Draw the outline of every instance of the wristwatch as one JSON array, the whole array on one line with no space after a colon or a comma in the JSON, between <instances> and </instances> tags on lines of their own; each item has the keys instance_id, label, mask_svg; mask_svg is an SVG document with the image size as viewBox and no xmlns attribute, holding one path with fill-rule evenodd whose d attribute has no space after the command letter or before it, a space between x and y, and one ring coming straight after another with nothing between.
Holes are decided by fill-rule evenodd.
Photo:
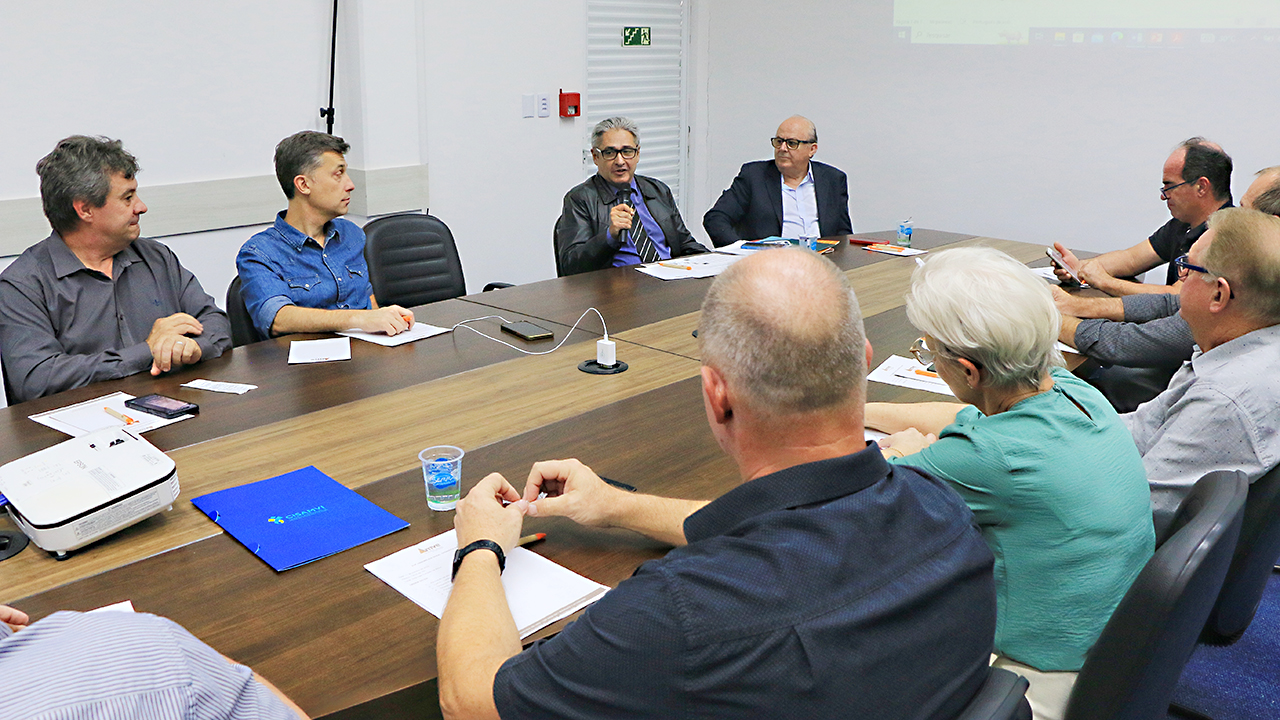
<instances>
[{"instance_id":1,"label":"wristwatch","mask_svg":"<svg viewBox=\"0 0 1280 720\"><path fill-rule=\"evenodd\" d=\"M468 554L476 550L484 549L491 550L497 557L500 575L505 568L505 556L503 551L499 544L494 541L486 539L481 539L473 542L464 547L457 549L455 553L452 568L451 581L456 578L457 573L464 558Z\"/></svg>"}]
</instances>

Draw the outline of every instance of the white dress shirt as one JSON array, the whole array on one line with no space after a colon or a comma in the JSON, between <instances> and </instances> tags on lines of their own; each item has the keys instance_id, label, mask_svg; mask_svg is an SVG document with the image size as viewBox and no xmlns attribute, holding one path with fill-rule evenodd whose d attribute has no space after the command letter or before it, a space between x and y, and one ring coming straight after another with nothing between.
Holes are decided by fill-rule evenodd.
<instances>
[{"instance_id":1,"label":"white dress shirt","mask_svg":"<svg viewBox=\"0 0 1280 720\"><path fill-rule=\"evenodd\" d=\"M811 164L807 173L798 187L794 188L787 185L785 177L780 180L781 185L783 216L781 238L815 238L820 236L814 181Z\"/></svg>"}]
</instances>

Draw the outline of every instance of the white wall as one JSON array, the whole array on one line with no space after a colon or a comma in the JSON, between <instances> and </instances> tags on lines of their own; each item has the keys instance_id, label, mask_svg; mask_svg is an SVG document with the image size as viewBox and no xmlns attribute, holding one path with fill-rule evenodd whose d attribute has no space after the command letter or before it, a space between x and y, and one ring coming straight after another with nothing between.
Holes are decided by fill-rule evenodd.
<instances>
[{"instance_id":1,"label":"white wall","mask_svg":"<svg viewBox=\"0 0 1280 720\"><path fill-rule=\"evenodd\" d=\"M1280 162L1274 127L1280 104L1272 70L1280 59L1280 47L1232 45L1194 51L1162 51L1086 46L1057 48L898 45L891 37L892 8L889 0L782 4L760 0L699 0L694 6L702 32L696 40L698 79L691 96L705 120L695 131L697 169L691 207L709 208L743 161L771 157L767 140L784 117L797 112L815 119L821 137L817 157L848 172L855 230L882 230L911 215L916 225L1035 242L1059 241L1094 251L1126 247L1142 240L1169 217L1157 194L1162 163L1174 144L1194 134L1218 140L1237 162L1233 188L1237 200L1257 169Z\"/></svg>"},{"instance_id":2,"label":"white wall","mask_svg":"<svg viewBox=\"0 0 1280 720\"><path fill-rule=\"evenodd\" d=\"M274 143L298 129L325 129L317 110L327 103L330 3L320 0L236 0L204 6L155 0L5 4L0 9L0 98L23 113L5 112L5 143L0 148L0 200L38 196L34 164L60 138L76 132L120 137L141 162L140 195L145 199L148 185L271 174ZM526 282L555 276L550 236L564 192L582 179L581 151L587 136L580 120L552 118L521 119L521 94L585 90L585 3L544 0L490 4L443 3L433 0L344 1L340 15L335 133L352 143L351 165L366 170L428 164L430 209L453 228L470 287L477 291L488 281ZM220 303L233 273L234 252L262 225L163 237Z\"/></svg>"},{"instance_id":3,"label":"white wall","mask_svg":"<svg viewBox=\"0 0 1280 720\"><path fill-rule=\"evenodd\" d=\"M565 192L583 179L582 149L587 147L585 120L557 118L557 90L586 92L586 0L527 0L499 3L424 3L426 67L423 91L427 106L427 154L430 159L431 212L449 225L456 237L470 289L476 291L489 281L523 283L555 276L552 234ZM551 93L554 117L521 119L521 94Z\"/></svg>"}]
</instances>

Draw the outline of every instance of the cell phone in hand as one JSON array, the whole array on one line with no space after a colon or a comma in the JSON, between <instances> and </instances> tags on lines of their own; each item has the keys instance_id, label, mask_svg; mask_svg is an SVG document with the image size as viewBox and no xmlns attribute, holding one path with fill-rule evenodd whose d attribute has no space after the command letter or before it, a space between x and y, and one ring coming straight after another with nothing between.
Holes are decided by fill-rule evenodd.
<instances>
[{"instance_id":1,"label":"cell phone in hand","mask_svg":"<svg viewBox=\"0 0 1280 720\"><path fill-rule=\"evenodd\" d=\"M1046 255L1059 267L1066 271L1074 281L1082 286L1088 285L1082 281L1075 269L1070 266L1065 259L1062 254L1052 247L1046 248Z\"/></svg>"}]
</instances>

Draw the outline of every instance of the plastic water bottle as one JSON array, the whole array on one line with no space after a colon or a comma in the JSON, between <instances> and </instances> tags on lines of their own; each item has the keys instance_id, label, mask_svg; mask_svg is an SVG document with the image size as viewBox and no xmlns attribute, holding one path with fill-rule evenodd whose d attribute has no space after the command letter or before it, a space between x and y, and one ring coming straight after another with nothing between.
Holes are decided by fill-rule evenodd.
<instances>
[{"instance_id":1,"label":"plastic water bottle","mask_svg":"<svg viewBox=\"0 0 1280 720\"><path fill-rule=\"evenodd\" d=\"M911 217L899 223L897 230L897 235L894 243L899 246L908 247L912 246L913 223Z\"/></svg>"}]
</instances>

